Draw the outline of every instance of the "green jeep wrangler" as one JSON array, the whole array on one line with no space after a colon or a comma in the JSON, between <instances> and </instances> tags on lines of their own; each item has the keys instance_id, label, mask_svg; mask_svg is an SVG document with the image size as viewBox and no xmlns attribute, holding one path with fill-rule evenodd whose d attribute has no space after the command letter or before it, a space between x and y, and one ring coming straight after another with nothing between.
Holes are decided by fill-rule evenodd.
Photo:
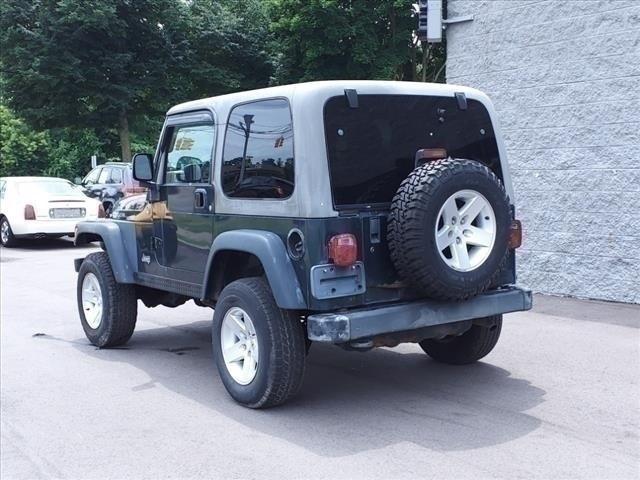
<instances>
[{"instance_id":1,"label":"green jeep wrangler","mask_svg":"<svg viewBox=\"0 0 640 480\"><path fill-rule=\"evenodd\" d=\"M134 177L149 189L145 196L126 198L114 208L113 219L79 223L75 243L100 242L104 251L76 260L78 310L85 334L97 347L113 347L127 342L134 332L139 299L148 307L162 305L174 307L192 299L199 305L214 308L212 332L214 359L225 387L234 399L247 407L260 408L281 404L298 392L303 379L306 353L312 342L327 342L355 351L416 341L432 359L451 364L469 364L489 354L499 338L503 313L531 309L531 292L515 286L515 251L521 240L503 142L490 100L481 92L460 86L378 81L329 81L277 87L221 96L181 104L168 111L155 155L137 154L133 160Z\"/></svg>"}]
</instances>

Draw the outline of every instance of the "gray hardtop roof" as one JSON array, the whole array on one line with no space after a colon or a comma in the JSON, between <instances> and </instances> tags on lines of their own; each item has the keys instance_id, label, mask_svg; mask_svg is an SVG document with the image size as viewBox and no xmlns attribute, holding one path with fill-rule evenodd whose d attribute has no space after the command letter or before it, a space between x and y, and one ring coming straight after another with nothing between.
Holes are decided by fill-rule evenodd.
<instances>
[{"instance_id":1,"label":"gray hardtop roof","mask_svg":"<svg viewBox=\"0 0 640 480\"><path fill-rule=\"evenodd\" d=\"M291 103L298 102L304 103L311 101L343 94L345 89L354 89L360 94L422 95L447 96L453 96L457 92L463 92L467 97L476 99L485 103L489 102L488 96L478 90L468 87L455 85L413 82L360 80L333 80L331 81L320 81L272 87L234 93L187 102L172 107L167 114L171 115L193 111L209 109L225 114L232 107L237 104L255 100L280 97L288 99ZM220 118L217 122L226 122L226 118Z\"/></svg>"}]
</instances>

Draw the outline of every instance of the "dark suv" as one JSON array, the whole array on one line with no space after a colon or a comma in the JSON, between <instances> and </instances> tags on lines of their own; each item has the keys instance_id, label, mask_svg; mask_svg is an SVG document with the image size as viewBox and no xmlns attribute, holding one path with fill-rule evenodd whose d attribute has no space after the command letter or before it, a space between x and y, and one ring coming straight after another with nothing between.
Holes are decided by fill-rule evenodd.
<instances>
[{"instance_id":1,"label":"dark suv","mask_svg":"<svg viewBox=\"0 0 640 480\"><path fill-rule=\"evenodd\" d=\"M278 87L205 99L176 106L168 112L156 155L138 154L133 159L133 175L149 189L147 195L116 208L113 220L82 222L77 226L76 244L101 241L105 251L76 260L78 305L82 326L91 343L103 348L124 344L134 333L138 303L176 307L191 299L199 305L214 308L212 333L215 361L225 387L237 402L255 409L280 404L292 396L301 386L305 365L305 355L312 342L327 342L358 351L416 341L432 359L451 364L471 363L490 353L501 332L502 314L531 308L531 292L515 286L515 251L521 241L505 150L490 100L481 92L465 87L398 82L332 81Z\"/></svg>"},{"instance_id":2,"label":"dark suv","mask_svg":"<svg viewBox=\"0 0 640 480\"><path fill-rule=\"evenodd\" d=\"M101 201L107 216L110 216L114 206L118 200L129 195L134 194L143 193L146 189L140 186L139 182L133 178L131 163L107 162L106 164L100 165L91 170L84 178L81 183L86 195Z\"/></svg>"}]
</instances>

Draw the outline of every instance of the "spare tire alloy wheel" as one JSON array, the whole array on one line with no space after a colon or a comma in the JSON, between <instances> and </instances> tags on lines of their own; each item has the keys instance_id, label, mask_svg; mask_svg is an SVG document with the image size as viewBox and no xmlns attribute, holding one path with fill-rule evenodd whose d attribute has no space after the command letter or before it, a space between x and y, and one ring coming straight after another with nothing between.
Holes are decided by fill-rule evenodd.
<instances>
[{"instance_id":1,"label":"spare tire alloy wheel","mask_svg":"<svg viewBox=\"0 0 640 480\"><path fill-rule=\"evenodd\" d=\"M435 230L437 248L443 261L449 266L457 271L468 272L477 268L485 262L491 253L495 242L496 232L495 214L488 200L479 192L472 190L461 190L450 196L445 202L438 214Z\"/></svg>"},{"instance_id":2,"label":"spare tire alloy wheel","mask_svg":"<svg viewBox=\"0 0 640 480\"><path fill-rule=\"evenodd\" d=\"M486 165L474 160L449 158L429 162L415 169L401 184L392 202L388 225L388 242L392 261L400 276L407 285L428 297L447 300L463 300L483 292L495 284L508 257L508 242L512 215L508 197L500 180Z\"/></svg>"},{"instance_id":3,"label":"spare tire alloy wheel","mask_svg":"<svg viewBox=\"0 0 640 480\"><path fill-rule=\"evenodd\" d=\"M221 335L220 336L222 352L226 368L234 380L241 385L248 385L255 377L257 372L259 357L259 348L256 331L253 323L249 315L242 309L238 307L234 307L227 311L222 321Z\"/></svg>"}]
</instances>

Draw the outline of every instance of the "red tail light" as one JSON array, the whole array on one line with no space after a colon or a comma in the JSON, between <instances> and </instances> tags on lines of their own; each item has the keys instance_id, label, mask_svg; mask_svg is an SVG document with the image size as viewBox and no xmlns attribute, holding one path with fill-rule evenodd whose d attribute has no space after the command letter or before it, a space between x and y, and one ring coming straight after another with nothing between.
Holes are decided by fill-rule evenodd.
<instances>
[{"instance_id":1,"label":"red tail light","mask_svg":"<svg viewBox=\"0 0 640 480\"><path fill-rule=\"evenodd\" d=\"M106 212L102 204L100 204L98 208L98 218L106 218Z\"/></svg>"},{"instance_id":2,"label":"red tail light","mask_svg":"<svg viewBox=\"0 0 640 480\"><path fill-rule=\"evenodd\" d=\"M36 216L34 208L32 205L26 204L24 210L24 219L27 220L35 220Z\"/></svg>"},{"instance_id":3,"label":"red tail light","mask_svg":"<svg viewBox=\"0 0 640 480\"><path fill-rule=\"evenodd\" d=\"M520 220L513 220L511 225L509 239L509 249L515 249L520 247L522 243L522 225Z\"/></svg>"},{"instance_id":4,"label":"red tail light","mask_svg":"<svg viewBox=\"0 0 640 480\"><path fill-rule=\"evenodd\" d=\"M348 266L353 264L356 262L358 253L356 237L352 234L338 234L330 238L328 245L328 254L330 261L339 266Z\"/></svg>"}]
</instances>

